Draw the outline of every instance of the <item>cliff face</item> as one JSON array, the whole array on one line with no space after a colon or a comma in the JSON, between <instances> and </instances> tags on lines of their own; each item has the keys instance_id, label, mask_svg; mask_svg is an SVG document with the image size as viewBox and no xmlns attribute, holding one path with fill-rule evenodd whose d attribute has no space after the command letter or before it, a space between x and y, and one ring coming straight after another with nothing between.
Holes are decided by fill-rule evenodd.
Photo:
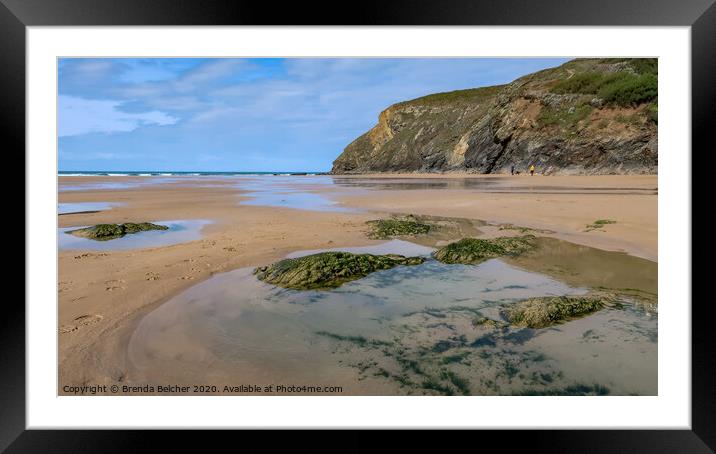
<instances>
[{"instance_id":1,"label":"cliff face","mask_svg":"<svg viewBox=\"0 0 716 454\"><path fill-rule=\"evenodd\" d=\"M351 143L333 163L332 174L396 172L438 172L461 171L480 173L506 173L513 166L522 173L532 164L540 174L613 174L657 172L657 79L655 59L577 59L558 67L528 75L506 85L435 94L390 106L380 114L377 125Z\"/></svg>"}]
</instances>

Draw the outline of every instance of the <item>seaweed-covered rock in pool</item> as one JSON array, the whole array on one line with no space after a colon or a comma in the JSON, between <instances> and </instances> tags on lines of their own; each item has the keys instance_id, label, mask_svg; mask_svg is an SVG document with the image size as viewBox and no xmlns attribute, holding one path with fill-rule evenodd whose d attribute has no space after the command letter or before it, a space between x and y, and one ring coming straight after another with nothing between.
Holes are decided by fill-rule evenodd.
<instances>
[{"instance_id":1,"label":"seaweed-covered rock in pool","mask_svg":"<svg viewBox=\"0 0 716 454\"><path fill-rule=\"evenodd\" d=\"M409 215L404 217L368 221L367 224L371 226L371 230L368 234L369 238L380 239L384 239L397 236L410 236L428 233L432 227L428 224L421 222L413 215Z\"/></svg>"},{"instance_id":2,"label":"seaweed-covered rock in pool","mask_svg":"<svg viewBox=\"0 0 716 454\"><path fill-rule=\"evenodd\" d=\"M124 230L124 234L130 234L139 232L143 231L154 230L167 230L170 228L166 226L146 222L142 223L127 223L121 224Z\"/></svg>"},{"instance_id":3,"label":"seaweed-covered rock in pool","mask_svg":"<svg viewBox=\"0 0 716 454\"><path fill-rule=\"evenodd\" d=\"M345 252L324 252L292 259L284 259L269 266L259 267L254 270L254 274L261 280L271 284L286 288L299 290L335 288L346 282L362 278L373 272L392 268L399 265L415 265L423 263L425 259L421 257L407 257L392 254L386 255L356 254Z\"/></svg>"},{"instance_id":4,"label":"seaweed-covered rock in pool","mask_svg":"<svg viewBox=\"0 0 716 454\"><path fill-rule=\"evenodd\" d=\"M144 231L155 230L168 230L169 227L152 223L145 222L141 223L107 224L100 224L90 227L68 231L65 233L94 240L103 241L120 238L128 234L132 234Z\"/></svg>"},{"instance_id":5,"label":"seaweed-covered rock in pool","mask_svg":"<svg viewBox=\"0 0 716 454\"><path fill-rule=\"evenodd\" d=\"M484 316L479 315L474 317L472 321L472 325L476 327L480 326L487 329L496 330L506 328L508 325L504 322L484 317Z\"/></svg>"},{"instance_id":6,"label":"seaweed-covered rock in pool","mask_svg":"<svg viewBox=\"0 0 716 454\"><path fill-rule=\"evenodd\" d=\"M535 248L535 238L534 234L515 237L500 237L492 239L485 239L465 238L441 248L434 253L434 257L441 262L451 264L476 264L489 259L507 255L518 255Z\"/></svg>"},{"instance_id":7,"label":"seaweed-covered rock in pool","mask_svg":"<svg viewBox=\"0 0 716 454\"><path fill-rule=\"evenodd\" d=\"M580 296L538 297L527 299L503 308L501 314L513 325L534 328L544 328L571 319L587 315L614 304L612 297L606 295Z\"/></svg>"}]
</instances>

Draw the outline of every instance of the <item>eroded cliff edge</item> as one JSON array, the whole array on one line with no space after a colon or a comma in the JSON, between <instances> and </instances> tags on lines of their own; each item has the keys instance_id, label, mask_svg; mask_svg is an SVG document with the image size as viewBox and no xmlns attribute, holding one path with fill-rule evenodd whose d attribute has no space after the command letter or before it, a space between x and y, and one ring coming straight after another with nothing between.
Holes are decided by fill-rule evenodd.
<instances>
[{"instance_id":1,"label":"eroded cliff edge","mask_svg":"<svg viewBox=\"0 0 716 454\"><path fill-rule=\"evenodd\" d=\"M576 59L557 67L530 74L505 85L434 94L390 106L380 114L377 125L348 145L334 162L331 174L346 174L398 172L441 172L508 173L513 165L523 173L531 164L544 174L656 174L658 166L657 125L658 100L656 59Z\"/></svg>"}]
</instances>

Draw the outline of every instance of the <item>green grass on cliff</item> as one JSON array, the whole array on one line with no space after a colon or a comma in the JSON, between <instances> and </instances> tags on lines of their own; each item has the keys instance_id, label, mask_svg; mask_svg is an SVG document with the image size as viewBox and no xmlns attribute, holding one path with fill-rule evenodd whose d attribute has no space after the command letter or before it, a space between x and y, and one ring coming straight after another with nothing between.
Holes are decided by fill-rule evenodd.
<instances>
[{"instance_id":1,"label":"green grass on cliff","mask_svg":"<svg viewBox=\"0 0 716 454\"><path fill-rule=\"evenodd\" d=\"M606 58L599 60L602 63L612 64L615 63L622 63L626 62L637 74L644 74L649 73L654 74L658 74L658 59L654 58Z\"/></svg>"},{"instance_id":2,"label":"green grass on cliff","mask_svg":"<svg viewBox=\"0 0 716 454\"><path fill-rule=\"evenodd\" d=\"M593 108L588 103L580 106L575 106L571 109L563 109L546 106L542 107L537 119L539 126L550 126L555 125L561 127L566 134L573 133L580 121L587 119Z\"/></svg>"},{"instance_id":3,"label":"green grass on cliff","mask_svg":"<svg viewBox=\"0 0 716 454\"><path fill-rule=\"evenodd\" d=\"M609 74L605 74L592 72L576 74L572 77L559 82L551 90L556 93L570 93L591 94L603 99L606 103L622 106L632 106L655 100L658 95L658 83L656 74L647 74L637 75L626 72L620 72Z\"/></svg>"},{"instance_id":4,"label":"green grass on cliff","mask_svg":"<svg viewBox=\"0 0 716 454\"><path fill-rule=\"evenodd\" d=\"M459 102L476 102L495 95L506 85L497 85L493 86L476 88L437 93L425 96L396 104L396 106L419 105L437 105L454 103Z\"/></svg>"},{"instance_id":5,"label":"green grass on cliff","mask_svg":"<svg viewBox=\"0 0 716 454\"><path fill-rule=\"evenodd\" d=\"M573 93L593 95L602 99L608 104L623 106L632 106L655 101L658 95L658 76L656 59L632 59L626 60L633 71L624 70L610 73L593 71L587 71L575 74L571 77L560 81L552 87L552 92L562 94ZM620 63L619 59L604 60L605 63Z\"/></svg>"},{"instance_id":6,"label":"green grass on cliff","mask_svg":"<svg viewBox=\"0 0 716 454\"><path fill-rule=\"evenodd\" d=\"M655 123L658 123L658 104L659 103L655 102L651 104L650 104L647 109L647 113L650 120L651 120Z\"/></svg>"}]
</instances>

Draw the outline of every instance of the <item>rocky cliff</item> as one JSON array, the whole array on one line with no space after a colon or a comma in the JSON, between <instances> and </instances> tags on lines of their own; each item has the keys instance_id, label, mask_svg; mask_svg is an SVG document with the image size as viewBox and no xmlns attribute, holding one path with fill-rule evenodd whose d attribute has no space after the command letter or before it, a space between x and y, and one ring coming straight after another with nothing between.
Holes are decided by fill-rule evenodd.
<instances>
[{"instance_id":1,"label":"rocky cliff","mask_svg":"<svg viewBox=\"0 0 716 454\"><path fill-rule=\"evenodd\" d=\"M634 174L657 172L657 63L655 59L576 59L554 68L527 75L505 85L434 94L393 105L380 113L377 125L351 143L333 163L332 174L396 172L442 172L507 173L513 165L522 173L531 165L535 165L537 172L549 174Z\"/></svg>"}]
</instances>

